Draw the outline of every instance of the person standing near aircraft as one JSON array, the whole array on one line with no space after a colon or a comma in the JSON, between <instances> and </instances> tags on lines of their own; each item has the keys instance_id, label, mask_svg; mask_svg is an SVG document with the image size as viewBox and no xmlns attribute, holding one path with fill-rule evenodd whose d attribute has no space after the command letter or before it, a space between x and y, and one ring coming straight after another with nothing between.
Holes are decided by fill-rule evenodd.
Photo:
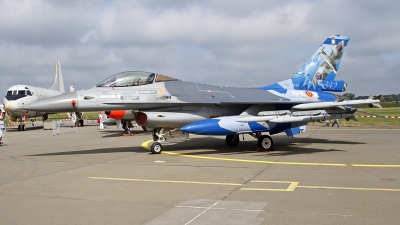
<instances>
[{"instance_id":1,"label":"person standing near aircraft","mask_svg":"<svg viewBox=\"0 0 400 225\"><path fill-rule=\"evenodd\" d=\"M99 116L98 114L99 128L101 130L105 129L104 128L103 119L103 112L100 112Z\"/></svg>"},{"instance_id":2,"label":"person standing near aircraft","mask_svg":"<svg viewBox=\"0 0 400 225\"><path fill-rule=\"evenodd\" d=\"M103 128L106 129L107 129L107 124L104 123L108 118L104 111L102 111L102 116Z\"/></svg>"},{"instance_id":3,"label":"person standing near aircraft","mask_svg":"<svg viewBox=\"0 0 400 225\"><path fill-rule=\"evenodd\" d=\"M333 128L336 123L337 127L341 127L340 126L338 119L335 119L333 123L332 122L332 126Z\"/></svg>"},{"instance_id":4,"label":"person standing near aircraft","mask_svg":"<svg viewBox=\"0 0 400 225\"><path fill-rule=\"evenodd\" d=\"M323 126L324 127L326 127L330 125L331 121L332 120L327 119L326 121L325 119L325 122Z\"/></svg>"},{"instance_id":5,"label":"person standing near aircraft","mask_svg":"<svg viewBox=\"0 0 400 225\"><path fill-rule=\"evenodd\" d=\"M2 143L3 131L5 124L4 126L5 111L3 107L4 106L1 106L0 111L0 146L1 146L5 145Z\"/></svg>"},{"instance_id":6,"label":"person standing near aircraft","mask_svg":"<svg viewBox=\"0 0 400 225\"><path fill-rule=\"evenodd\" d=\"M84 126L84 125L83 113L82 112L78 112L77 114L78 122L78 126Z\"/></svg>"}]
</instances>

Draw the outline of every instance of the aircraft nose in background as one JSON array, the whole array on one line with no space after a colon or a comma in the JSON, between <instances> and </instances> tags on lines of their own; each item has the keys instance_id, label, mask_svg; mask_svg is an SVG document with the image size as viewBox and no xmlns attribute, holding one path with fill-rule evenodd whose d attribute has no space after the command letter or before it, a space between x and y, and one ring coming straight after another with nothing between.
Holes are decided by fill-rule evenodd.
<instances>
[{"instance_id":1,"label":"aircraft nose in background","mask_svg":"<svg viewBox=\"0 0 400 225\"><path fill-rule=\"evenodd\" d=\"M3 104L5 109L9 109L10 110L14 108L13 101L4 100Z\"/></svg>"},{"instance_id":2,"label":"aircraft nose in background","mask_svg":"<svg viewBox=\"0 0 400 225\"><path fill-rule=\"evenodd\" d=\"M75 111L75 107L79 106L78 105L78 95L74 92L70 93L68 93L53 97L43 100L27 105L23 107L26 110L42 112L62 112Z\"/></svg>"}]
</instances>

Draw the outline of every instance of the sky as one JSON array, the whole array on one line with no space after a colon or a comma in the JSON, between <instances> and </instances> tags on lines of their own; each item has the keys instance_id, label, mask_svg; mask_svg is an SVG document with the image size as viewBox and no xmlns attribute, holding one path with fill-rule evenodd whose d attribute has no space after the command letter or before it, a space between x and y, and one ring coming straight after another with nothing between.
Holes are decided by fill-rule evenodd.
<instances>
[{"instance_id":1,"label":"sky","mask_svg":"<svg viewBox=\"0 0 400 225\"><path fill-rule=\"evenodd\" d=\"M302 1L258 0L237 1L225 0L204 0L200 1L180 0L148 0L144 1L124 0L0 0L0 98L4 97L9 87L21 83L50 89L54 81L54 67L56 58L60 59L66 91L71 85L77 90L91 87L110 76L123 71L145 71L158 73L189 81L226 86L248 87L259 87L291 78L311 56L328 36L338 34L351 37L336 78L348 82L347 92L359 95L400 94L400 0L366 0L362 1L348 0L322 1L306 0Z\"/></svg>"}]
</instances>

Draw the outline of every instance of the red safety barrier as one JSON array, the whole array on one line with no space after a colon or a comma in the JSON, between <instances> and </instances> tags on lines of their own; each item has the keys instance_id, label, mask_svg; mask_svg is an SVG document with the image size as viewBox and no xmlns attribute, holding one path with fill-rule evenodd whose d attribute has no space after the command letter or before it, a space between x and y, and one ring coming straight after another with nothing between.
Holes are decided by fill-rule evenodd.
<instances>
[{"instance_id":1,"label":"red safety barrier","mask_svg":"<svg viewBox=\"0 0 400 225\"><path fill-rule=\"evenodd\" d=\"M380 118L382 117L376 116L356 116L359 118ZM399 119L399 116L383 116L384 118L391 119L389 118L395 119Z\"/></svg>"}]
</instances>

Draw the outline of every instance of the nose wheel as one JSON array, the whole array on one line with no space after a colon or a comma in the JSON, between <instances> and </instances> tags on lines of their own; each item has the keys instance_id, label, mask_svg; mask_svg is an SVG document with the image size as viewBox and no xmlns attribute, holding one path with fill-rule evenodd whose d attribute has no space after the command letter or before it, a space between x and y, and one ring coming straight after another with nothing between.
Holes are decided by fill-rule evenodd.
<instances>
[{"instance_id":1,"label":"nose wheel","mask_svg":"<svg viewBox=\"0 0 400 225\"><path fill-rule=\"evenodd\" d=\"M153 154L160 154L162 151L162 147L161 143L157 142L155 142L151 145L150 149Z\"/></svg>"}]
</instances>

